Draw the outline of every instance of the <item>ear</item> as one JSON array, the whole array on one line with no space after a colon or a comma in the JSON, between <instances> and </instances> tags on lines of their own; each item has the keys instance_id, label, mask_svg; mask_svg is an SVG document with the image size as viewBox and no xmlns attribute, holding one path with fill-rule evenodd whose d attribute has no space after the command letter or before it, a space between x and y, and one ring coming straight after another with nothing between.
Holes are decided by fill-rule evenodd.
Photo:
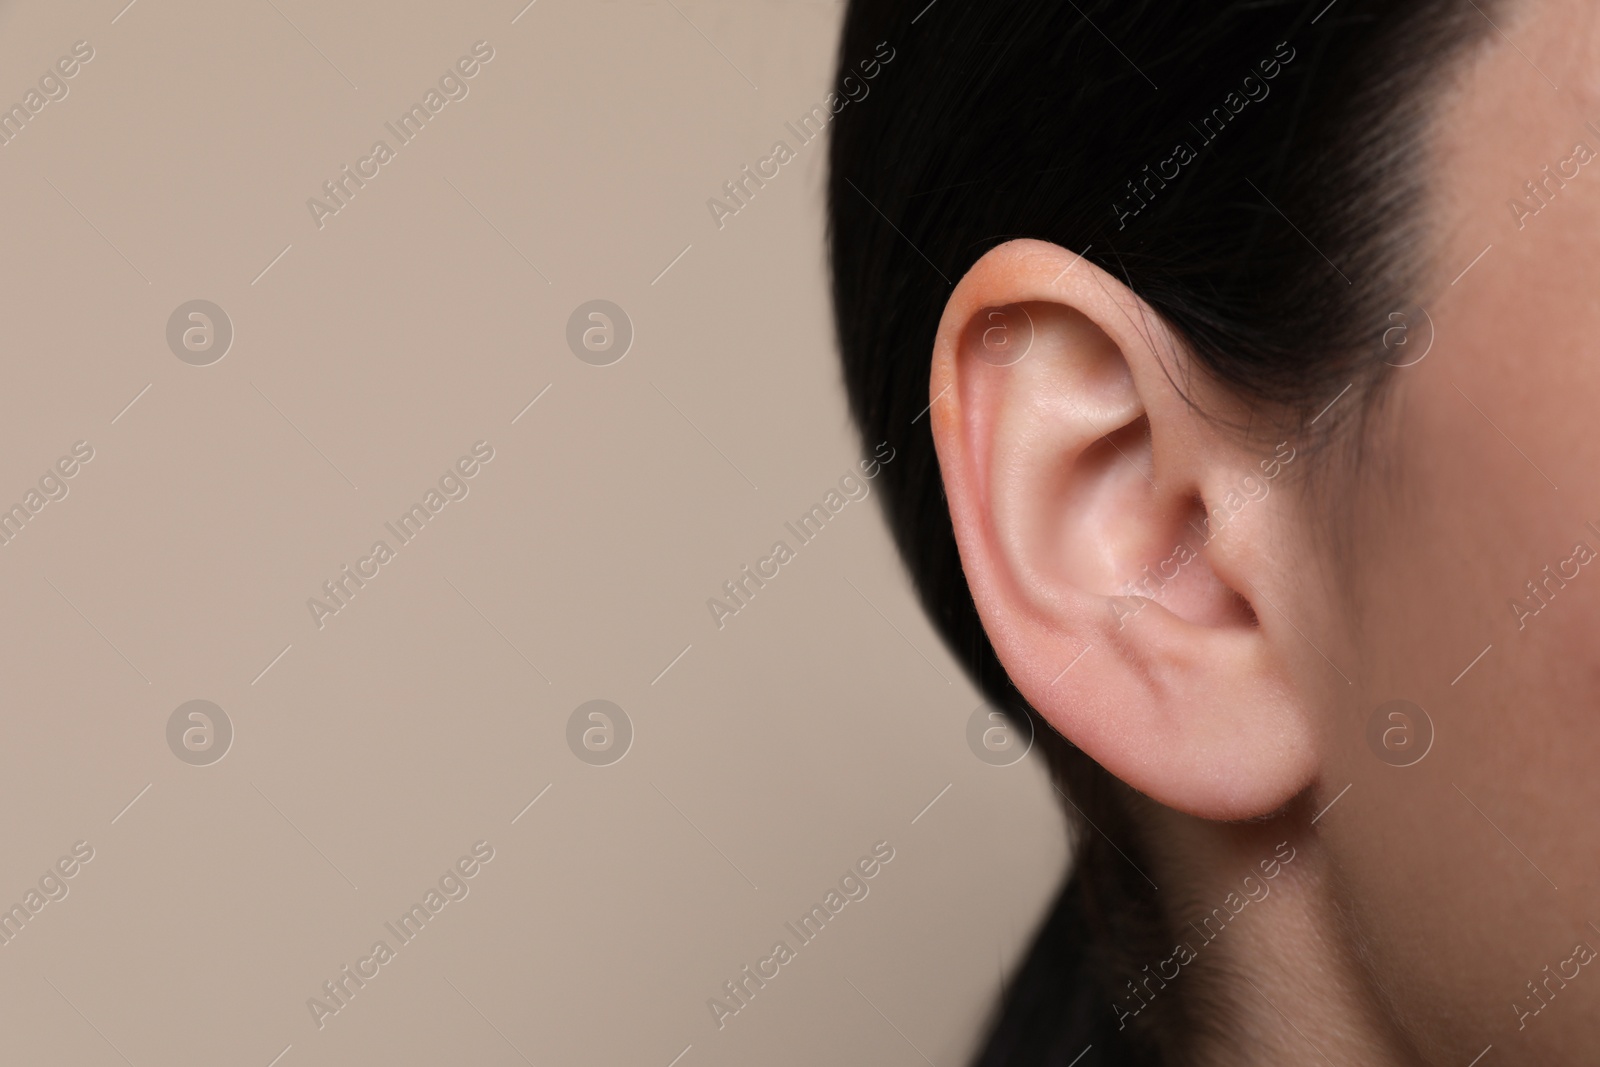
<instances>
[{"instance_id":1,"label":"ear","mask_svg":"<svg viewBox=\"0 0 1600 1067\"><path fill-rule=\"evenodd\" d=\"M943 313L935 344L930 386L932 428L962 563L985 629L1004 667L1025 697L1056 729L1122 781L1170 808L1211 819L1242 819L1273 813L1314 781L1317 731L1294 669L1306 650L1261 589L1283 588L1275 561L1297 498L1281 489L1292 447L1245 446L1192 405L1173 380L1191 380L1187 392L1203 386L1175 337L1141 299L1101 269L1056 245L1022 239L988 252L956 286Z\"/></svg>"}]
</instances>

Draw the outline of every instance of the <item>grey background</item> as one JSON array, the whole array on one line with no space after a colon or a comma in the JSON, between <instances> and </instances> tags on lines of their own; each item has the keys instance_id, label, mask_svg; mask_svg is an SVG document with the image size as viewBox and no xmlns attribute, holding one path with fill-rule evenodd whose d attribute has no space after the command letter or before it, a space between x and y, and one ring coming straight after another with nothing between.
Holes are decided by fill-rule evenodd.
<instances>
[{"instance_id":1,"label":"grey background","mask_svg":"<svg viewBox=\"0 0 1600 1067\"><path fill-rule=\"evenodd\" d=\"M1061 870L1066 842L1036 757L990 767L967 746L977 697L924 623L883 529L875 495L850 504L719 632L705 605L863 458L848 425L829 331L821 237L824 143L812 142L719 231L705 203L828 92L840 6L820 3L356 3L76 0L0 7L0 102L17 100L79 39L96 55L0 154L6 240L0 279L8 348L0 407L0 506L18 501L82 440L95 454L0 553L6 717L0 905L15 903L80 839L95 855L0 953L6 1061L81 1064L618 1063L654 1064L960 1063ZM320 231L305 204L480 39L496 57ZM305 1004L481 839L496 857L320 1031ZM896 858L720 1032L706 1004L881 840ZM319 631L305 603L376 540L480 439L495 457ZM569 715L591 698L618 703L635 730L628 758L602 768L580 762L565 743ZM606 368L580 362L565 343L569 314L594 298L625 308L635 331L628 357ZM215 301L233 321L232 350L206 368L177 360L164 336L172 310L194 298ZM195 698L223 707L235 732L227 758L203 768L176 759L164 734L174 708Z\"/></svg>"}]
</instances>

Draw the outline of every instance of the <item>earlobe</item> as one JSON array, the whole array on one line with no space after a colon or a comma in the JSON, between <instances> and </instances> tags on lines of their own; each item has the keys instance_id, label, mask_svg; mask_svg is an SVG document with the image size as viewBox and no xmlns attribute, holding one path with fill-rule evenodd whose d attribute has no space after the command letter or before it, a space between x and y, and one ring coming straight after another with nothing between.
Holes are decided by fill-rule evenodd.
<instances>
[{"instance_id":1,"label":"earlobe","mask_svg":"<svg viewBox=\"0 0 1600 1067\"><path fill-rule=\"evenodd\" d=\"M1172 383L1182 347L1142 301L1094 265L1043 241L1012 241L983 256L951 294L936 339L930 385L935 442L964 569L986 631L1009 675L1032 705L1065 736L1129 785L1173 808L1211 819L1247 818L1274 811L1311 783L1315 766L1310 710L1297 696L1278 630L1262 626L1252 607L1255 582L1270 574L1274 508L1260 507L1219 533L1211 521L1211 502L1235 491L1245 467L1238 449L1198 415Z\"/></svg>"}]
</instances>

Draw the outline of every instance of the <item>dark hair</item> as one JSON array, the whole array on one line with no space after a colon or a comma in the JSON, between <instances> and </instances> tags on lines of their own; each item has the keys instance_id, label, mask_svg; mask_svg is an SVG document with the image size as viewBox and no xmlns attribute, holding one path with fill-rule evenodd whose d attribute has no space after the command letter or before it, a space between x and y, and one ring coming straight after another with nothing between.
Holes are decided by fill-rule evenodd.
<instances>
[{"instance_id":1,"label":"dark hair","mask_svg":"<svg viewBox=\"0 0 1600 1067\"><path fill-rule=\"evenodd\" d=\"M952 283L991 247L1020 236L1056 242L1120 278L1184 339L1198 368L1249 401L1264 420L1306 429L1307 416L1354 383L1337 416L1361 415L1380 392L1390 314L1413 308L1428 277L1427 129L1447 63L1486 32L1493 5L1430 0L1349 0L1198 2L1135 0L851 0L840 45L840 77L887 53L868 97L840 106L833 121L827 206L836 325L853 415L866 441L891 440L903 456L882 475L887 518L926 610L989 701L1015 717L1028 717L1077 828L1071 873L993 1022L978 1064L1066 1065L1093 1044L1078 1066L1180 1062L1213 1013L1197 1011L1203 983L1168 990L1122 1029L1112 1008L1124 981L1171 951L1170 917L1139 870L1144 850L1125 788L1042 721L1008 680L984 634L961 570L927 420L929 365L935 331Z\"/></svg>"}]
</instances>

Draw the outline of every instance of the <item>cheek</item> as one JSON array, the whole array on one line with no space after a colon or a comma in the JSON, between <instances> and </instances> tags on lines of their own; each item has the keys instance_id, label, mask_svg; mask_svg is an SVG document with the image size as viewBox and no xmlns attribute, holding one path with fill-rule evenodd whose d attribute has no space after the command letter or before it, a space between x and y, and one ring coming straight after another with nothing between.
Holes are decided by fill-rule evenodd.
<instances>
[{"instance_id":1,"label":"cheek","mask_svg":"<svg viewBox=\"0 0 1600 1067\"><path fill-rule=\"evenodd\" d=\"M1363 472L1341 484L1340 525L1347 547L1328 585L1341 592L1324 604L1304 603L1297 622L1350 679L1349 685L1323 664L1327 801L1348 783L1349 791L1318 825L1342 871L1344 902L1374 949L1372 966L1413 1018L1444 1017L1437 1005L1470 999L1475 1012L1512 1017L1504 1002L1546 966L1570 955L1570 930L1585 931L1600 880L1600 642L1600 560L1578 565L1573 546L1600 544L1600 436L1590 429L1600 398L1600 314L1589 292L1600 271L1600 212L1576 197L1550 205L1568 211L1564 224L1544 216L1513 237L1472 235L1452 253L1440 298L1430 306L1439 339L1427 360L1394 372ZM1378 706L1400 697L1425 710L1432 746L1414 766L1392 767L1369 744L1368 725ZM1563 992L1575 1010L1594 1011L1600 999L1600 982ZM1496 247L1453 289L1449 279L1492 239Z\"/></svg>"}]
</instances>

